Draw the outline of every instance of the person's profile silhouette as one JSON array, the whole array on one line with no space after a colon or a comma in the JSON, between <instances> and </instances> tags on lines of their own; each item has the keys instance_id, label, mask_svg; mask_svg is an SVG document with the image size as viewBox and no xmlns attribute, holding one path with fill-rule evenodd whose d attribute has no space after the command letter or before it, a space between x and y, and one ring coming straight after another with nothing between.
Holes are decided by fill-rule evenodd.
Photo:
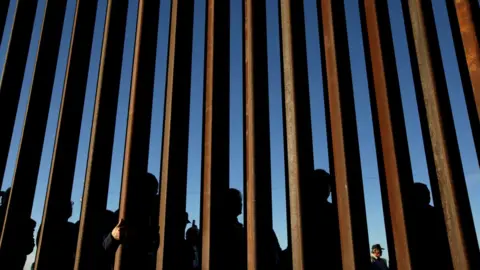
<instances>
[{"instance_id":1,"label":"person's profile silhouette","mask_svg":"<svg viewBox=\"0 0 480 270\"><path fill-rule=\"evenodd\" d=\"M316 169L305 178L301 179L303 212L303 217L304 246L309 247L304 249L305 261L305 267L309 269L319 268L326 269L341 269L341 262L340 241L336 211L336 207L327 200L331 195L334 179L326 170ZM291 249L288 247L282 252L281 267L282 270L288 270L292 269Z\"/></svg>"},{"instance_id":2,"label":"person's profile silhouette","mask_svg":"<svg viewBox=\"0 0 480 270\"><path fill-rule=\"evenodd\" d=\"M411 190L413 213L414 220L413 221L414 242L415 256L413 256L413 261L414 269L453 269L449 248L448 241L441 213L439 209L430 205L431 197L429 188L424 183L414 183Z\"/></svg>"}]
</instances>

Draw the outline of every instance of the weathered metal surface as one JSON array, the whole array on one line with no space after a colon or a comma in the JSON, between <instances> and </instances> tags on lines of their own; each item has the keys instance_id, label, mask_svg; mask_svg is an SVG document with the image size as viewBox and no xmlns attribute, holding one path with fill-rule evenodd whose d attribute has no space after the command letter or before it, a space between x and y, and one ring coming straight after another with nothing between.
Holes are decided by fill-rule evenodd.
<instances>
[{"instance_id":1,"label":"weathered metal surface","mask_svg":"<svg viewBox=\"0 0 480 270\"><path fill-rule=\"evenodd\" d=\"M305 193L305 185L313 171L313 161L312 138L309 92L304 15L304 2L297 0L279 0L280 10L280 25L282 72L282 85L284 128L286 177L287 185L287 204L288 212L287 216L289 232L289 245L292 255L292 263L295 270L303 269L309 265L314 265L316 259L314 254L306 248L312 244L308 236L314 232L307 221L310 214L305 212L305 196L301 196Z\"/></svg>"},{"instance_id":2,"label":"weathered metal surface","mask_svg":"<svg viewBox=\"0 0 480 270\"><path fill-rule=\"evenodd\" d=\"M125 149L121 193L119 218L124 220L132 226L137 226L144 222L143 217L137 218L138 209L142 207L139 203L141 182L148 169L148 157L150 137L152 103L155 74L155 66L157 43L160 4L160 0L139 0L138 10L135 45L132 74ZM118 249L116 254L115 265L115 270L127 269L135 260L132 250L127 249L122 244ZM147 262L137 262L145 264Z\"/></svg>"},{"instance_id":3,"label":"weathered metal surface","mask_svg":"<svg viewBox=\"0 0 480 270\"><path fill-rule=\"evenodd\" d=\"M177 255L185 252L184 245L186 200L188 161L189 129L190 101L193 35L194 1L188 0L173 0L171 7L169 50L164 116L161 182L160 207L159 225L160 229L160 245L157 256L157 269L177 269L183 264L184 257Z\"/></svg>"},{"instance_id":4,"label":"weathered metal surface","mask_svg":"<svg viewBox=\"0 0 480 270\"><path fill-rule=\"evenodd\" d=\"M12 28L0 84L0 125L2 129L0 137L0 188L3 180L13 132L24 75L33 28L38 0L19 0L17 3L13 20Z\"/></svg>"},{"instance_id":5,"label":"weathered metal surface","mask_svg":"<svg viewBox=\"0 0 480 270\"><path fill-rule=\"evenodd\" d=\"M408 193L413 183L413 179L403 111L396 62L387 1L365 0L359 0L363 31L363 38L365 45L365 53L369 83L372 114L374 125L378 163L380 174L380 181L382 188L382 198L384 206L384 213L389 241L389 253L390 269L412 269L412 257L417 255L413 252L412 223Z\"/></svg>"},{"instance_id":6,"label":"weathered metal surface","mask_svg":"<svg viewBox=\"0 0 480 270\"><path fill-rule=\"evenodd\" d=\"M108 0L99 72L96 93L95 105L93 117L87 166L82 202L77 249L75 260L75 270L95 269L103 258L97 249L92 248L91 244L102 240L101 229L98 222L104 220L105 211L107 204L107 198L113 149L115 125L117 114L117 110L125 35L128 6L128 0Z\"/></svg>"},{"instance_id":7,"label":"weathered metal surface","mask_svg":"<svg viewBox=\"0 0 480 270\"><path fill-rule=\"evenodd\" d=\"M449 240L454 269L480 269L480 257L447 89L431 1L405 0L402 4L426 155L435 207L441 209L445 223L438 224ZM407 141L387 0L359 0L361 18L386 228L392 269L412 269L422 253L418 251L418 241L412 238L412 219L407 192L413 180ZM333 202L337 207L343 269L366 269L368 265L368 243L363 189L344 1L317 0L317 8L330 166L336 181ZM312 183L313 155L304 10L304 2L300 0L279 0L285 161L286 165L289 245L294 270L309 268L325 259L313 249L317 225L312 221L311 194L307 192ZM223 0L207 0L206 23L201 208L202 270L222 270L231 267L225 231L225 196L229 188L230 44L230 2ZM245 262L249 269L272 269L272 209L267 48L267 0L243 0L244 147L246 253ZM183 261L182 250L185 220L191 76L193 36L194 0L172 0L164 123L159 220L160 245L157 255L157 269L176 269ZM102 255L97 249L102 238L98 223L103 218L107 198L129 0L108 0L101 60L75 264L75 270L95 268ZM36 269L54 269L59 248L55 229L60 206L70 201L95 21L97 1L78 0L48 188L37 253ZM13 183L0 242L0 264L6 265L19 221L30 217L38 174L67 1L47 1L41 35ZM139 4L119 216L135 229L146 227L145 213L141 213L142 178L147 171L160 0L140 0ZM0 87L0 116L2 128L0 143L0 187L3 178L25 70L37 5L37 1L18 0ZM480 154L480 92L479 3L475 0L447 0L447 8L475 144ZM147 262L128 246L120 246L117 252L115 269L145 268ZM10 0L0 1L0 37L3 33Z\"/></svg>"},{"instance_id":8,"label":"weathered metal surface","mask_svg":"<svg viewBox=\"0 0 480 270\"><path fill-rule=\"evenodd\" d=\"M50 103L56 70L57 61L51 61L58 57L66 6L66 0L59 1L48 1L46 5L40 39L27 109L24 124L22 137L20 143L14 177L7 211L3 230L4 234L0 244L0 249L7 250L16 239L12 238L20 220L30 218L40 163ZM22 74L12 74L6 69L3 76L16 77L20 84L5 77L3 87L0 91L13 93L15 87L20 93L21 82L25 65L21 65L12 68ZM26 16L34 16L34 10L24 14L17 13L15 23L30 23ZM28 49L30 37L22 37L15 33L17 39L24 38L25 45L20 44L18 40L13 44L13 36L10 45ZM20 55L25 55L26 62L26 53L11 47L9 53L17 52L18 56L10 55L11 59L6 61L22 60ZM26 4L21 1L18 8L18 12L27 7L19 7ZM3 110L12 105L1 104ZM8 109L15 109L14 114L17 110L16 106ZM8 135L1 139L9 140ZM26 20L17 21L17 18ZM15 31L22 30L24 26ZM35 4L31 3L35 8Z\"/></svg>"},{"instance_id":9,"label":"weathered metal surface","mask_svg":"<svg viewBox=\"0 0 480 270\"><path fill-rule=\"evenodd\" d=\"M456 54L468 111L478 160L480 163L480 46L479 42L480 24L480 9L478 1L474 0L449 0L446 1Z\"/></svg>"},{"instance_id":10,"label":"weathered metal surface","mask_svg":"<svg viewBox=\"0 0 480 270\"><path fill-rule=\"evenodd\" d=\"M74 25L70 46L69 58L67 66L56 134L54 150L50 170L50 174L45 201L44 211L40 228L35 269L50 269L56 266L57 252L62 246L52 239L58 239L57 229L61 220L63 206L70 204L77 154L87 82L93 38L96 14L97 1L83 0L77 2Z\"/></svg>"},{"instance_id":11,"label":"weathered metal surface","mask_svg":"<svg viewBox=\"0 0 480 270\"><path fill-rule=\"evenodd\" d=\"M272 252L271 236L273 230L272 217L271 171L270 153L269 100L267 46L267 39L266 0L245 0L243 17L244 29L244 49L243 53L244 61L244 147L245 197L246 205L245 209L247 242L247 265L249 270L260 269L273 269L275 256Z\"/></svg>"},{"instance_id":12,"label":"weathered metal surface","mask_svg":"<svg viewBox=\"0 0 480 270\"><path fill-rule=\"evenodd\" d=\"M230 5L229 1L217 0L207 0L205 50L204 98L202 168L201 221L201 237L202 241L201 256L202 270L218 270L223 269L222 252L227 252L221 244L222 216L222 198L227 192L229 185L229 152L230 140L229 136L230 70L230 13L229 15Z\"/></svg>"},{"instance_id":13,"label":"weathered metal surface","mask_svg":"<svg viewBox=\"0 0 480 270\"><path fill-rule=\"evenodd\" d=\"M368 265L368 239L365 208L357 129L348 42L344 5L344 1L317 0L322 60L323 60L324 79L326 83L327 98L330 120L330 128L333 152L334 172L336 187L336 197L338 212L343 269L365 269Z\"/></svg>"},{"instance_id":14,"label":"weathered metal surface","mask_svg":"<svg viewBox=\"0 0 480 270\"><path fill-rule=\"evenodd\" d=\"M466 185L456 136L443 66L433 14L432 4L428 1L411 0L402 2L406 24L413 74L416 81L416 89L419 103L425 108L421 113L424 122L428 122L428 127L429 135L426 140L432 152L429 166L435 168L436 178L432 182L432 186L437 185L439 196L443 210L454 268L459 269L476 269L480 267L480 257Z\"/></svg>"}]
</instances>

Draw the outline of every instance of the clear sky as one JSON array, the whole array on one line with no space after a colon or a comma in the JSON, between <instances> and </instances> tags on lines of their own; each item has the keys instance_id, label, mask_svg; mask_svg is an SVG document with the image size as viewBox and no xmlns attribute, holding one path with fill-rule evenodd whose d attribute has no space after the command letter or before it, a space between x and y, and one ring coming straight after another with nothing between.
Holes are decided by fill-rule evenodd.
<instances>
[{"instance_id":1,"label":"clear sky","mask_svg":"<svg viewBox=\"0 0 480 270\"><path fill-rule=\"evenodd\" d=\"M386 246L386 242L370 107L361 29L357 0L345 0L349 41L360 145L370 242ZM272 180L274 228L283 249L287 245L283 135L281 92L278 0L267 0L269 81L270 89ZM433 1L443 58L459 143L478 235L480 231L480 173L468 119L444 0ZM205 15L205 0L195 0L194 38L192 70L192 89L190 131L187 209L191 219L199 221L200 209L201 154ZM413 172L416 181L428 183L429 180L417 110L400 0L388 0L404 108ZM243 176L242 59L242 0L231 0L231 90L230 159L231 165L230 178L231 186L243 190ZM329 170L320 57L316 7L316 0L305 0L305 14L314 146L315 167ZM115 211L118 207L126 125L137 8L137 1L130 0L122 76L108 202L108 208ZM40 224L54 141L71 32L74 16L75 0L68 0L68 4L58 65L33 211L33 218ZM99 0L95 33L77 162L72 199L75 203L72 221L77 221L80 214L80 199L82 195L88 151L89 140L107 0ZM170 0L161 0L155 88L149 167L149 171L158 177L160 168L160 153L162 134L162 127L170 4ZM46 0L39 0L35 24L13 139L2 189L9 187L14 173L17 153L37 49L39 36ZM0 49L0 63L4 62L16 0L11 2L6 29ZM33 260L33 252L27 265Z\"/></svg>"}]
</instances>

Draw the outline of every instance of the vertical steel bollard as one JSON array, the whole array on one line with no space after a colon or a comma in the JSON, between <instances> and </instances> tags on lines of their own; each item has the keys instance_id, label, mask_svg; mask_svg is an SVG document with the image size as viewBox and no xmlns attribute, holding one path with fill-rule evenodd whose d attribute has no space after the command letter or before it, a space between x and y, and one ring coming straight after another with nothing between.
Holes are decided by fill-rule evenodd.
<instances>
[{"instance_id":1,"label":"vertical steel bollard","mask_svg":"<svg viewBox=\"0 0 480 270\"><path fill-rule=\"evenodd\" d=\"M34 23L38 0L18 0L15 11L10 39L8 44L8 48L0 84L0 125L2 129L0 140L0 186L2 184L13 132L20 96L28 54Z\"/></svg>"},{"instance_id":2,"label":"vertical steel bollard","mask_svg":"<svg viewBox=\"0 0 480 270\"><path fill-rule=\"evenodd\" d=\"M357 129L352 78L347 33L344 5L344 1L330 0L317 0L321 50L323 62L323 77L326 84L325 88L328 104L326 105L328 109L333 157L336 189L336 198L338 211L343 269L365 269L368 265L368 239L364 196Z\"/></svg>"},{"instance_id":3,"label":"vertical steel bollard","mask_svg":"<svg viewBox=\"0 0 480 270\"><path fill-rule=\"evenodd\" d=\"M166 86L162 158L161 185L159 222L160 232L160 245L157 257L157 269L180 269L184 263L185 257L179 254L184 254L184 238L186 223L185 218L188 159L191 81L193 35L194 1L188 0L174 0L171 7L168 68Z\"/></svg>"},{"instance_id":4,"label":"vertical steel bollard","mask_svg":"<svg viewBox=\"0 0 480 270\"><path fill-rule=\"evenodd\" d=\"M311 243L307 237L311 232L313 227L306 223L309 214L305 210L305 183L313 171L313 155L308 76L305 34L304 13L304 2L297 0L279 0L280 23L282 76L282 86L285 148L286 160L287 198L288 212L287 217L289 233L289 244L292 255L292 263L295 270L303 269L314 263L315 257L307 248Z\"/></svg>"},{"instance_id":5,"label":"vertical steel bollard","mask_svg":"<svg viewBox=\"0 0 480 270\"><path fill-rule=\"evenodd\" d=\"M476 237L473 221L457 139L453 123L453 119L438 41L436 29L434 21L432 4L428 1L410 0L402 2L406 24L412 67L418 99L419 107L423 107L420 114L424 122L428 122L428 139L426 139L426 147L431 149L429 164L431 168L435 169L436 181L433 181L432 186L437 185L439 196L443 210L450 246L454 269L476 269L480 267L480 260L478 244Z\"/></svg>"},{"instance_id":6,"label":"vertical steel bollard","mask_svg":"<svg viewBox=\"0 0 480 270\"><path fill-rule=\"evenodd\" d=\"M413 252L412 217L408 194L412 188L413 180L408 144L397 69L387 1L365 0L359 1L365 47L365 54L370 91L371 107L373 119L383 206L389 246L389 253L390 269L412 269L412 257L421 254Z\"/></svg>"},{"instance_id":7,"label":"vertical steel bollard","mask_svg":"<svg viewBox=\"0 0 480 270\"><path fill-rule=\"evenodd\" d=\"M245 209L247 242L247 265L249 270L260 269L273 269L275 262L275 258L272 252L272 244L274 240L272 218L271 167L270 159L269 94L268 76L266 0L245 0L243 8L243 22L244 26L243 39L243 54L244 62L243 66L244 84L244 155L245 195L246 205Z\"/></svg>"},{"instance_id":8,"label":"vertical steel bollard","mask_svg":"<svg viewBox=\"0 0 480 270\"><path fill-rule=\"evenodd\" d=\"M480 164L480 45L479 41L480 29L480 4L474 0L447 0L446 2L454 44L455 46L457 59L468 112L474 140L476 148L477 158Z\"/></svg>"},{"instance_id":9,"label":"vertical steel bollard","mask_svg":"<svg viewBox=\"0 0 480 270\"><path fill-rule=\"evenodd\" d=\"M120 219L124 219L126 223L132 226L139 226L144 222L143 217L138 218L137 212L143 206L139 204L141 182L147 173L150 131L154 81L160 2L159 0L139 0L134 56L131 85L124 160L120 204ZM144 267L147 262L138 259L133 256L133 250L121 245L116 253L115 266L116 270L130 269L134 265L140 268Z\"/></svg>"},{"instance_id":10,"label":"vertical steel bollard","mask_svg":"<svg viewBox=\"0 0 480 270\"><path fill-rule=\"evenodd\" d=\"M230 69L230 6L229 1L219 0L207 0L205 50L204 97L203 134L202 165L201 224L202 253L201 258L202 270L216 270L225 269L221 254L222 250L221 242L222 218L222 200L229 187L229 149L230 141L229 137Z\"/></svg>"},{"instance_id":11,"label":"vertical steel bollard","mask_svg":"<svg viewBox=\"0 0 480 270\"><path fill-rule=\"evenodd\" d=\"M108 0L101 56L92 126L90 140L89 152L82 201L82 205L76 254L75 259L75 270L82 270L95 269L103 258L102 251L92 247L93 243L101 241L103 237L100 224L104 222L108 191L113 149L115 127L121 75L128 6L128 0Z\"/></svg>"}]
</instances>

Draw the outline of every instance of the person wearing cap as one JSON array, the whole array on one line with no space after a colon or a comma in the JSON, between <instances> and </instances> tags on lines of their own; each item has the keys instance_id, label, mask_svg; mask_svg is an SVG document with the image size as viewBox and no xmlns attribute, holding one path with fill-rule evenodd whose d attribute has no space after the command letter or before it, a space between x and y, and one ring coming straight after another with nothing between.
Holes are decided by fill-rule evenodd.
<instances>
[{"instance_id":1,"label":"person wearing cap","mask_svg":"<svg viewBox=\"0 0 480 270\"><path fill-rule=\"evenodd\" d=\"M383 258L381 258L384 248L382 248L380 244L376 244L372 246L371 259L371 270L386 270L390 269L388 268L386 260Z\"/></svg>"}]
</instances>

